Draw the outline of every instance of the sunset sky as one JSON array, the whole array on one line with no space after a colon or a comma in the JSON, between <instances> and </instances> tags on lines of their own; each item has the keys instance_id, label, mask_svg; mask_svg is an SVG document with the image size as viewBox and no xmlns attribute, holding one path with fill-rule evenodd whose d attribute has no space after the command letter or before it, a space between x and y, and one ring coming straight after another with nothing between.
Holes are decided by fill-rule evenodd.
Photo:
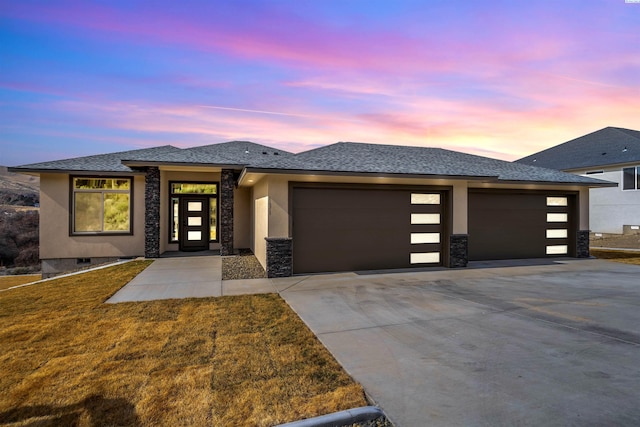
<instances>
[{"instance_id":1,"label":"sunset sky","mask_svg":"<svg viewBox=\"0 0 640 427\"><path fill-rule=\"evenodd\" d=\"M0 165L14 165L170 144L182 148L234 140L248 140L296 152L341 141L430 146L512 160L611 125L640 130L640 4L623 0L437 1L374 0L166 1L59 1L0 0Z\"/></svg>"}]
</instances>

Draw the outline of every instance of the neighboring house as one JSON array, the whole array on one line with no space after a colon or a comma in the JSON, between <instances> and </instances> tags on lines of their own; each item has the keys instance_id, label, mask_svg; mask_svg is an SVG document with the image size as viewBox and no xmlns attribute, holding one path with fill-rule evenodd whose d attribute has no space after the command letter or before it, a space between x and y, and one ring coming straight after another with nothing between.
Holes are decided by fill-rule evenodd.
<instances>
[{"instance_id":1,"label":"neighboring house","mask_svg":"<svg viewBox=\"0 0 640 427\"><path fill-rule=\"evenodd\" d=\"M640 131L611 127L602 129L518 160L517 163L561 170L578 175L592 177L617 183L618 187L604 188L595 188L590 191L590 228L593 232L618 234L627 233L638 233L640 229Z\"/></svg>"},{"instance_id":2,"label":"neighboring house","mask_svg":"<svg viewBox=\"0 0 640 427\"><path fill-rule=\"evenodd\" d=\"M304 273L440 266L464 268L469 260L509 259L565 256L588 257L588 188L615 185L592 178L435 148L347 143L339 143L296 154L248 142L237 141L187 149L168 146L12 167L12 171L41 176L41 257L44 276L75 268L80 264L92 264L119 258L139 256L154 258L171 251L220 250L221 255L232 255L237 248L250 248L272 278Z\"/></svg>"}]
</instances>

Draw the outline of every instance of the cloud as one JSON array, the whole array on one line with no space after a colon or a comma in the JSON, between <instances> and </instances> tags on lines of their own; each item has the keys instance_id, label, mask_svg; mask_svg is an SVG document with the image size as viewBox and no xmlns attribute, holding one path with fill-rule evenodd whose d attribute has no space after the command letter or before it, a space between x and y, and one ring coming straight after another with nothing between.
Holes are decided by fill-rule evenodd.
<instances>
[{"instance_id":1,"label":"cloud","mask_svg":"<svg viewBox=\"0 0 640 427\"><path fill-rule=\"evenodd\" d=\"M309 115L303 114L290 113L271 111L258 110L228 107L207 105L199 105L198 107L204 108L221 110L239 112L243 113L262 114L281 116L296 117L314 117Z\"/></svg>"},{"instance_id":2,"label":"cloud","mask_svg":"<svg viewBox=\"0 0 640 427\"><path fill-rule=\"evenodd\" d=\"M26 135L79 138L125 145L164 143L187 146L237 139L249 139L298 151L341 140L435 146L515 158L608 125L637 128L640 64L635 21L627 16L631 8L600 3L566 2L488 5L446 2L436 7L427 1L395 8L391 17L383 9L350 11L363 20L344 15L344 9L326 8L323 1L315 4L267 2L204 2L188 7L172 2L149 5L64 1L53 3L9 2L0 11L17 35L28 34L36 45L40 38L56 37L46 60L17 44L8 76L0 77L0 88L23 93L3 95L1 107L5 108L4 129L15 119ZM84 52L100 52L100 60L82 62ZM23 73L21 58L28 57L33 68Z\"/></svg>"}]
</instances>

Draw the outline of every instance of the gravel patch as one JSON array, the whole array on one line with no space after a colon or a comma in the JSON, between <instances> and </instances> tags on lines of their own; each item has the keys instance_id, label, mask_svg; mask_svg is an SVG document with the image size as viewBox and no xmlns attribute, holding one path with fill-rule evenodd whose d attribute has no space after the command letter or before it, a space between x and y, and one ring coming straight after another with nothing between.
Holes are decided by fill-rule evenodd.
<instances>
[{"instance_id":1,"label":"gravel patch","mask_svg":"<svg viewBox=\"0 0 640 427\"><path fill-rule=\"evenodd\" d=\"M353 425L349 427L394 427L394 426L385 416L369 421L366 422L353 424Z\"/></svg>"},{"instance_id":2,"label":"gravel patch","mask_svg":"<svg viewBox=\"0 0 640 427\"><path fill-rule=\"evenodd\" d=\"M266 272L252 252L244 250L239 253L238 255L222 257L222 280L255 279L262 278L266 278Z\"/></svg>"}]
</instances>

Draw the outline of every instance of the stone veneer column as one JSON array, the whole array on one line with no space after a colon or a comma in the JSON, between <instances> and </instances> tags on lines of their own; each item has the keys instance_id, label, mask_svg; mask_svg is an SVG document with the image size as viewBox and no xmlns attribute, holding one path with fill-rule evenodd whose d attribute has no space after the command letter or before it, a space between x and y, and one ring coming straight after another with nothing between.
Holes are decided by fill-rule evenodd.
<instances>
[{"instance_id":1,"label":"stone veneer column","mask_svg":"<svg viewBox=\"0 0 640 427\"><path fill-rule=\"evenodd\" d=\"M577 258L586 258L590 257L590 243L589 238L590 234L589 230L579 230L577 233L577 237L576 254Z\"/></svg>"},{"instance_id":2,"label":"stone veneer column","mask_svg":"<svg viewBox=\"0 0 640 427\"><path fill-rule=\"evenodd\" d=\"M158 167L146 167L145 184L145 258L158 258L160 255L160 172Z\"/></svg>"},{"instance_id":3,"label":"stone veneer column","mask_svg":"<svg viewBox=\"0 0 640 427\"><path fill-rule=\"evenodd\" d=\"M268 278L287 277L292 276L292 238L272 238L266 237L266 262L267 266L266 270Z\"/></svg>"},{"instance_id":4,"label":"stone veneer column","mask_svg":"<svg viewBox=\"0 0 640 427\"><path fill-rule=\"evenodd\" d=\"M224 168L221 172L220 205L220 243L221 247L220 252L222 256L233 255L234 251L233 242L234 244L234 191L235 183L233 171Z\"/></svg>"},{"instance_id":5,"label":"stone veneer column","mask_svg":"<svg viewBox=\"0 0 640 427\"><path fill-rule=\"evenodd\" d=\"M449 268L466 267L468 263L468 234L456 234L450 236L449 263Z\"/></svg>"}]
</instances>

